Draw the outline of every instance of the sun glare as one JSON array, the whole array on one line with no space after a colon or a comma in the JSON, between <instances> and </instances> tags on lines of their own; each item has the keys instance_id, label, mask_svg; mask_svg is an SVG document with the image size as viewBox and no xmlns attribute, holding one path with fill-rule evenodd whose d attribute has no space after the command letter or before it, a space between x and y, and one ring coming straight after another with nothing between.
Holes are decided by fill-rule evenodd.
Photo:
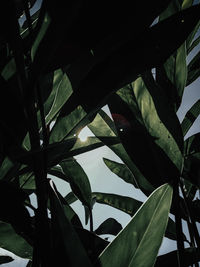
<instances>
[{"instance_id":1,"label":"sun glare","mask_svg":"<svg viewBox=\"0 0 200 267\"><path fill-rule=\"evenodd\" d=\"M78 139L79 138L81 142L86 142L88 138L89 134L87 128L86 127L82 129L78 135Z\"/></svg>"}]
</instances>

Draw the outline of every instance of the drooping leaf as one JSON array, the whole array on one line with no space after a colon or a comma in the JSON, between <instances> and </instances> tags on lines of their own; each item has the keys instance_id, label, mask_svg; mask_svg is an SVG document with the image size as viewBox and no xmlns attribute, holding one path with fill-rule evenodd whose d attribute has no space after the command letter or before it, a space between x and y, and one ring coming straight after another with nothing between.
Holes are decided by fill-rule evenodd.
<instances>
[{"instance_id":1,"label":"drooping leaf","mask_svg":"<svg viewBox=\"0 0 200 267\"><path fill-rule=\"evenodd\" d=\"M125 164L120 163L104 158L103 157L104 162L109 169L114 173L121 178L126 182L134 185L135 184L134 179L135 179L132 173Z\"/></svg>"},{"instance_id":2,"label":"drooping leaf","mask_svg":"<svg viewBox=\"0 0 200 267\"><path fill-rule=\"evenodd\" d=\"M104 193L98 192L93 192L92 194L95 198L97 203L105 204L118 209L130 215L131 216L133 216L140 207L142 204L142 202L130 197L113 194Z\"/></svg>"},{"instance_id":3,"label":"drooping leaf","mask_svg":"<svg viewBox=\"0 0 200 267\"><path fill-rule=\"evenodd\" d=\"M54 189L55 186L51 183L49 187L50 204L52 226L54 239L54 260L55 260L54 264L59 264L61 265L66 264L70 264L70 266L80 266L82 265L91 267L91 262L87 256L86 252L81 243L74 229L64 213L63 208L58 198Z\"/></svg>"},{"instance_id":4,"label":"drooping leaf","mask_svg":"<svg viewBox=\"0 0 200 267\"><path fill-rule=\"evenodd\" d=\"M156 257L163 238L166 227L171 203L172 195L172 189L170 185L166 184L154 191L154 192L142 206L135 215L126 227L120 233L114 240L102 253L99 258L100 266L104 267L109 266L109 267L116 266L147 266L153 266L156 260Z\"/></svg>"},{"instance_id":5,"label":"drooping leaf","mask_svg":"<svg viewBox=\"0 0 200 267\"><path fill-rule=\"evenodd\" d=\"M2 256L1 254L0 259L0 264L3 264L11 262L14 260L12 257L8 256Z\"/></svg>"},{"instance_id":6,"label":"drooping leaf","mask_svg":"<svg viewBox=\"0 0 200 267\"><path fill-rule=\"evenodd\" d=\"M181 124L183 133L184 137L185 136L194 122L197 118L200 113L200 100L196 101L186 114L184 119Z\"/></svg>"},{"instance_id":7,"label":"drooping leaf","mask_svg":"<svg viewBox=\"0 0 200 267\"><path fill-rule=\"evenodd\" d=\"M0 233L1 237L0 242L0 247L9 251L12 252L20 257L24 258L28 258L31 259L32 255L32 247L20 236L19 236L10 224L2 222L0 222Z\"/></svg>"},{"instance_id":8,"label":"drooping leaf","mask_svg":"<svg viewBox=\"0 0 200 267\"><path fill-rule=\"evenodd\" d=\"M74 193L84 205L85 205L89 208L91 207L92 199L91 188L89 180L86 174L83 169L75 159L70 159L72 160L66 160L60 163L60 167L61 166L63 171L69 180L71 188Z\"/></svg>"},{"instance_id":9,"label":"drooping leaf","mask_svg":"<svg viewBox=\"0 0 200 267\"><path fill-rule=\"evenodd\" d=\"M113 235L117 235L122 229L122 227L120 223L113 218L109 218L106 220L100 225L99 226L95 231L96 234L99 235L109 234Z\"/></svg>"}]
</instances>

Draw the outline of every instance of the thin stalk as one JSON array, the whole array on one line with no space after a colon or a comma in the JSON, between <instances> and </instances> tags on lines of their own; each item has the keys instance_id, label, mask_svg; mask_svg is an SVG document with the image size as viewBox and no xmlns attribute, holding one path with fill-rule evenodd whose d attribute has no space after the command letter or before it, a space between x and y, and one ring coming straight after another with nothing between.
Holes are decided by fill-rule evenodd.
<instances>
[{"instance_id":1,"label":"thin stalk","mask_svg":"<svg viewBox=\"0 0 200 267\"><path fill-rule=\"evenodd\" d=\"M89 209L90 219L90 232L94 233L92 232L94 232L93 219L93 214L91 206Z\"/></svg>"},{"instance_id":2,"label":"thin stalk","mask_svg":"<svg viewBox=\"0 0 200 267\"><path fill-rule=\"evenodd\" d=\"M177 238L178 258L178 263L179 267L181 267L185 266L183 261L184 257L184 244L183 235L182 226L182 222L179 210L180 210L180 205L179 188L179 183L177 180L174 184L174 194L175 212L175 216L176 228Z\"/></svg>"}]
</instances>

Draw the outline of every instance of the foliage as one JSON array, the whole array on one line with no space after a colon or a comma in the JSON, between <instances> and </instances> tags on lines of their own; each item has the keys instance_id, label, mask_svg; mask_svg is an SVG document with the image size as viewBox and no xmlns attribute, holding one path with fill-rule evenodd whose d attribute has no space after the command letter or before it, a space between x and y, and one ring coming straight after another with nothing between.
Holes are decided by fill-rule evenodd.
<instances>
[{"instance_id":1,"label":"foliage","mask_svg":"<svg viewBox=\"0 0 200 267\"><path fill-rule=\"evenodd\" d=\"M1 2L1 9L5 13L0 18L0 73L0 201L0 247L29 260L28 266L39 267L48 267L57 265L106 267L119 266L163 266L169 262L173 266L198 266L200 243L200 239L196 223L200 221L199 216L199 199L194 199L199 188L200 144L199 133L186 139L184 137L199 114L199 99L188 111L182 123L178 121L177 112L181 104L185 87L195 81L200 75L199 53L193 56L193 49L199 45L200 7L197 1L177 0L125 1L65 1L43 0L40 9L30 16L30 8L36 1L9 0ZM102 146L108 146L124 163L119 163L109 159L103 159L106 166L123 181L140 190L148 197L144 204L134 198L102 192L92 192L89 179L74 157ZM95 230L93 223L93 207L95 203L106 204L133 216L124 230L115 219L109 218ZM86 230L70 204L79 199L85 208L86 222L90 220L90 231ZM177 251L161 256L157 255L164 236L177 241ZM48 175L52 175L69 183L72 191L64 198ZM81 142L78 135L86 125L96 136L88 138L86 142ZM182 225L183 219L187 222L190 236L188 241L183 232ZM118 236L110 243L100 236L105 233ZM37 208L33 207L29 197L34 193L37 198ZM112 119L101 109L106 103L109 107ZM9 257L0 256L0 264L13 260ZM25 22L19 25L18 18L24 16ZM175 214L175 222L169 218L169 213ZM188 64L186 59L189 53L193 57ZM190 244L190 248L185 248L184 240Z\"/></svg>"}]
</instances>

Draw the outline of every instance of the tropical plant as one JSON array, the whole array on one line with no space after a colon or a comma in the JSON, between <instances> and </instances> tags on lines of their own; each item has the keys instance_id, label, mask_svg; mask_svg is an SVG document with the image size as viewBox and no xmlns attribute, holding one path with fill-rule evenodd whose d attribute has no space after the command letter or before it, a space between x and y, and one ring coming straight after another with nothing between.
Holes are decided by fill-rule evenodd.
<instances>
[{"instance_id":1,"label":"tropical plant","mask_svg":"<svg viewBox=\"0 0 200 267\"><path fill-rule=\"evenodd\" d=\"M0 52L1 56L0 67L0 126L0 247L8 250L21 257L29 259L28 266L37 267L64 266L74 267L81 266L109 267L192 266L197 266L200 259L200 238L196 223L200 221L199 212L200 200L195 198L199 190L200 158L200 137L198 133L186 139L184 137L200 112L200 104L198 100L187 113L182 123L178 120L177 111L182 101L184 89L198 78L200 73L199 51L188 64L186 58L199 43L200 8L199 1L185 0L118 1L81 1L43 0L38 11L30 16L30 8L36 1L18 0L8 0L1 3L2 13L5 15L0 17ZM104 159L106 166L114 173L126 182L141 190L149 198L143 203L133 198L102 192L92 192L89 180L84 170L76 160L75 156L102 146L108 146L124 163L119 163L109 159ZM96 203L106 204L129 214L132 218L124 230L114 218L108 218L95 230L93 223L93 207ZM158 252L164 236L177 241L177 251L158 257ZM90 231L86 230L78 216L70 205L78 199L85 207L86 221L90 220ZM61 195L53 181L48 178L50 174L69 183L72 191L65 197ZM77 135L85 125L96 135L88 138L83 144ZM110 243L99 236L105 233L117 235L115 239ZM182 220L186 220L189 230L189 240L183 233ZM112 119L101 109L107 103L112 115ZM29 196L34 193L37 198L37 209L33 205ZM1 256L0 264L11 261L10 257ZM18 20L22 14L26 21L21 25ZM175 221L168 217L170 213L175 215ZM189 243L190 248L185 248L185 241Z\"/></svg>"}]
</instances>

